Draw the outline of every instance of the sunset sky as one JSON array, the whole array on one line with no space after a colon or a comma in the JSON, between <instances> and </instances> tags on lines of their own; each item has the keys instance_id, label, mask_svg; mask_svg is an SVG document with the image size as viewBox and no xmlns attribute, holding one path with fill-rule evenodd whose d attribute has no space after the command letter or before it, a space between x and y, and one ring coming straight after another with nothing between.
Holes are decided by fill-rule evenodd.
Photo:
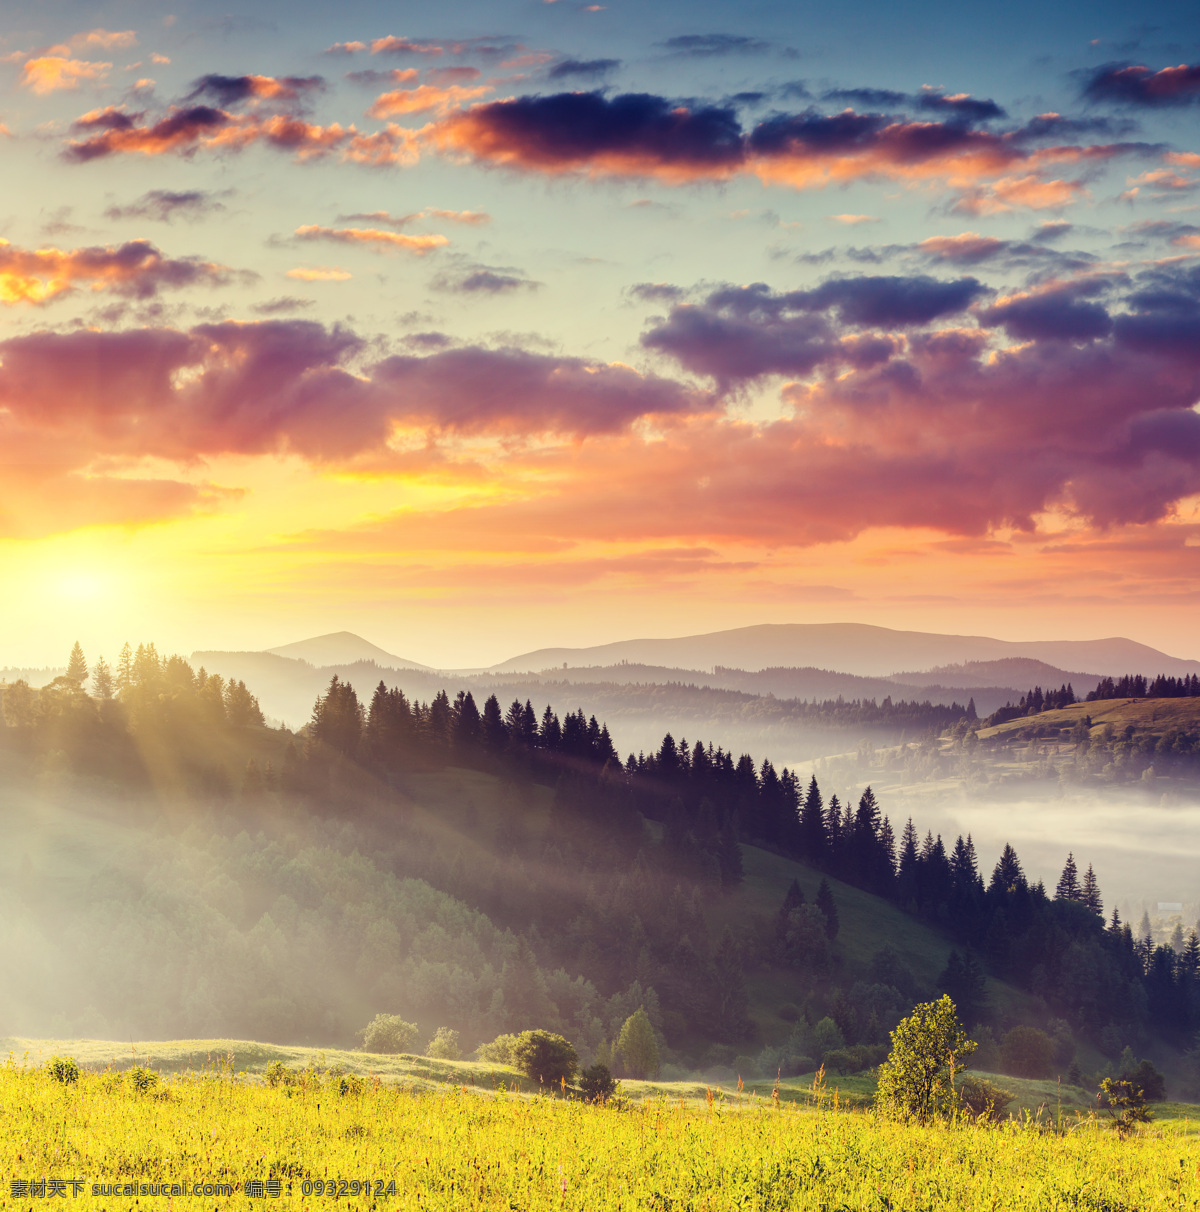
<instances>
[{"instance_id":1,"label":"sunset sky","mask_svg":"<svg viewBox=\"0 0 1200 1212\"><path fill-rule=\"evenodd\" d=\"M345 628L409 658L446 668L490 663L529 649L774 622L854 621L1018 639L1129 636L1181 656L1200 658L1200 10L1194 2L934 5L522 0L457 3L228 4L8 0L0 17L0 495L1 665L63 663L72 640L111 659L123 641L155 640L161 650L266 647Z\"/></svg>"}]
</instances>

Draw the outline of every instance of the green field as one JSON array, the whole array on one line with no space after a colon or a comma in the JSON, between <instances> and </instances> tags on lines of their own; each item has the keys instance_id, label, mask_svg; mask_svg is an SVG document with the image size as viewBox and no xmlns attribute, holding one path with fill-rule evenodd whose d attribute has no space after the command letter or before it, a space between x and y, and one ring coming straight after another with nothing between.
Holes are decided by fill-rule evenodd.
<instances>
[{"instance_id":1,"label":"green field","mask_svg":"<svg viewBox=\"0 0 1200 1212\"><path fill-rule=\"evenodd\" d=\"M1200 1175L1191 1125L1168 1117L1123 1141L1102 1122L1052 1105L997 1127L958 1125L909 1127L836 1106L831 1094L817 1107L785 1096L776 1106L768 1093L714 1091L711 1103L673 1085L638 1087L617 1107L599 1108L568 1098L512 1092L504 1070L473 1064L420 1068L414 1059L330 1054L325 1061L375 1073L361 1084L311 1069L300 1083L272 1086L237 1070L237 1061L257 1068L282 1055L298 1069L316 1054L224 1041L127 1045L118 1061L157 1061L172 1069L200 1059L203 1065L137 1088L134 1073L85 1071L76 1084L60 1085L37 1060L36 1049L0 1069L0 1154L6 1183L47 1179L83 1183L71 1206L139 1209L199 1184L228 1184L236 1194L209 1196L213 1207L256 1206L241 1186L247 1181L279 1181L281 1194L268 1207L320 1207L330 1181L348 1180L338 1192L350 1206L407 1209L764 1209L1094 1209L1108 1212L1193 1207L1200 1203ZM99 1062L121 1045L70 1044L79 1059ZM93 1194L92 1183L118 1188L118 1194ZM234 1052L234 1066L223 1061L221 1050ZM33 1206L17 1198L3 1206Z\"/></svg>"}]
</instances>

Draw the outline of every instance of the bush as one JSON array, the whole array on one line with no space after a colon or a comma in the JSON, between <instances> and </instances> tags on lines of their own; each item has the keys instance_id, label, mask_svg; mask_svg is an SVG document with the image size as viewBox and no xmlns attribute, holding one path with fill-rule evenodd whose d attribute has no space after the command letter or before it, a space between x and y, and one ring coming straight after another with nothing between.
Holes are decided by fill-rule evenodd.
<instances>
[{"instance_id":1,"label":"bush","mask_svg":"<svg viewBox=\"0 0 1200 1212\"><path fill-rule=\"evenodd\" d=\"M134 1090L140 1094L152 1092L158 1087L160 1078L158 1073L147 1069L141 1066L135 1066L127 1071L127 1077Z\"/></svg>"},{"instance_id":2,"label":"bush","mask_svg":"<svg viewBox=\"0 0 1200 1212\"><path fill-rule=\"evenodd\" d=\"M875 1104L886 1113L900 1119L924 1123L931 1119L949 1117L958 1107L952 1079L954 1069L961 1067L977 1046L963 1032L951 998L944 996L935 1002L921 1004L891 1032L892 1048L879 1073Z\"/></svg>"},{"instance_id":3,"label":"bush","mask_svg":"<svg viewBox=\"0 0 1200 1212\"><path fill-rule=\"evenodd\" d=\"M427 1047L425 1054L428 1058L445 1060L459 1060L462 1055L458 1032L444 1027L439 1027Z\"/></svg>"},{"instance_id":4,"label":"bush","mask_svg":"<svg viewBox=\"0 0 1200 1212\"><path fill-rule=\"evenodd\" d=\"M53 1079L65 1085L70 1085L75 1083L79 1080L80 1074L79 1066L73 1058L60 1058L55 1054L47 1064L47 1071Z\"/></svg>"},{"instance_id":5,"label":"bush","mask_svg":"<svg viewBox=\"0 0 1200 1212\"><path fill-rule=\"evenodd\" d=\"M609 1067L602 1063L596 1063L580 1072L580 1090L585 1101L604 1104L617 1093L619 1083L612 1077Z\"/></svg>"},{"instance_id":6,"label":"bush","mask_svg":"<svg viewBox=\"0 0 1200 1212\"><path fill-rule=\"evenodd\" d=\"M558 1087L565 1081L568 1085L572 1082L578 1065L578 1058L574 1048L563 1036L543 1030L529 1030L520 1033L513 1051L515 1064L532 1080L545 1086Z\"/></svg>"},{"instance_id":7,"label":"bush","mask_svg":"<svg viewBox=\"0 0 1200 1212\"><path fill-rule=\"evenodd\" d=\"M972 1119L987 1119L995 1121L1002 1119L1009 1105L1016 1098L1014 1094L980 1078L971 1076L964 1079L959 1089L959 1098L964 1112Z\"/></svg>"},{"instance_id":8,"label":"bush","mask_svg":"<svg viewBox=\"0 0 1200 1212\"><path fill-rule=\"evenodd\" d=\"M354 1074L348 1074L339 1078L337 1086L338 1092L341 1096L361 1096L365 1089L365 1084L361 1077Z\"/></svg>"},{"instance_id":9,"label":"bush","mask_svg":"<svg viewBox=\"0 0 1200 1212\"><path fill-rule=\"evenodd\" d=\"M1003 1037L1000 1052L1001 1068L1005 1073L1026 1078L1046 1078L1054 1073L1055 1043L1045 1032L1029 1026L1016 1026Z\"/></svg>"},{"instance_id":10,"label":"bush","mask_svg":"<svg viewBox=\"0 0 1200 1212\"><path fill-rule=\"evenodd\" d=\"M274 1087L295 1085L297 1080L295 1073L280 1061L276 1060L269 1065L264 1073L264 1077L269 1086Z\"/></svg>"},{"instance_id":11,"label":"bush","mask_svg":"<svg viewBox=\"0 0 1200 1212\"><path fill-rule=\"evenodd\" d=\"M825 1054L824 1061L826 1067L836 1070L840 1075L858 1073L876 1066L883 1062L887 1055L887 1047L882 1045L856 1045L844 1048L830 1050Z\"/></svg>"},{"instance_id":12,"label":"bush","mask_svg":"<svg viewBox=\"0 0 1200 1212\"><path fill-rule=\"evenodd\" d=\"M501 1034L491 1041L480 1045L476 1050L475 1055L479 1060L496 1064L515 1066L514 1049L518 1038L517 1034Z\"/></svg>"},{"instance_id":13,"label":"bush","mask_svg":"<svg viewBox=\"0 0 1200 1212\"><path fill-rule=\"evenodd\" d=\"M377 1014L370 1024L359 1032L363 1051L384 1054L392 1054L406 1052L418 1034L418 1028L416 1024L408 1022L395 1015Z\"/></svg>"}]
</instances>

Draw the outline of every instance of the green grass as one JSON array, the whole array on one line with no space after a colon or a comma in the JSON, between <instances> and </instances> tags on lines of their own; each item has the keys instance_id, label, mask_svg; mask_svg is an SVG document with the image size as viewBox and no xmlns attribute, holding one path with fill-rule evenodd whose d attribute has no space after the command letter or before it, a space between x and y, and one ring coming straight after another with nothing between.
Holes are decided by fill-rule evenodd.
<instances>
[{"instance_id":1,"label":"green grass","mask_svg":"<svg viewBox=\"0 0 1200 1212\"><path fill-rule=\"evenodd\" d=\"M1079 703L1067 707L1018 718L990 728L980 729L980 740L1002 738L1030 727L1050 726L1069 729L1086 716L1092 719L1091 735L1100 734L1106 725L1111 724L1118 738L1123 737L1126 726L1134 726L1136 737L1146 733L1160 734L1175 728L1188 730L1200 725L1200 699L1192 698L1116 699Z\"/></svg>"},{"instance_id":2,"label":"green grass","mask_svg":"<svg viewBox=\"0 0 1200 1212\"><path fill-rule=\"evenodd\" d=\"M129 1078L85 1072L74 1085L59 1085L42 1068L11 1062L0 1070L0 1164L6 1181L80 1179L85 1186L70 1206L108 1210L163 1205L149 1192L136 1196L93 1194L92 1185L230 1183L238 1194L218 1197L213 1207L256 1206L240 1189L245 1180L279 1180L283 1196L264 1205L290 1209L319 1207L328 1196L306 1195L304 1183L376 1179L392 1194L366 1197L347 1187L345 1202L357 1208L606 1212L610 1209L704 1210L862 1209L1045 1212L1085 1209L1099 1212L1148 1212L1198 1206L1200 1191L1194 1141L1180 1121L1149 1126L1125 1142L1100 1122L1067 1117L1063 1132L1046 1131L1044 1118L992 1127L953 1125L914 1127L843 1111L734 1094L699 1104L676 1097L673 1085L626 1102L624 1109L592 1107L568 1098L473 1091L459 1082L434 1089L388 1078L347 1092L338 1081L310 1076L302 1085L271 1087L220 1068L179 1075L140 1093Z\"/></svg>"}]
</instances>

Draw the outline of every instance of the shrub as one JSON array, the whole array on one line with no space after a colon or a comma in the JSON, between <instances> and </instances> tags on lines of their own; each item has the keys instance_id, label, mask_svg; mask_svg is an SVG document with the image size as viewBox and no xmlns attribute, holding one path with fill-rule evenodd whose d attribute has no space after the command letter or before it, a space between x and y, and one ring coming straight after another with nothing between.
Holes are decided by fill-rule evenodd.
<instances>
[{"instance_id":1,"label":"shrub","mask_svg":"<svg viewBox=\"0 0 1200 1212\"><path fill-rule=\"evenodd\" d=\"M658 1075L660 1064L658 1047L649 1018L643 1008L639 1007L637 1011L627 1019L622 1027L615 1050L620 1057L626 1071L631 1078L638 1079L654 1078Z\"/></svg>"},{"instance_id":2,"label":"shrub","mask_svg":"<svg viewBox=\"0 0 1200 1212\"><path fill-rule=\"evenodd\" d=\"M573 1080L578 1064L578 1058L573 1046L563 1036L544 1030L528 1030L519 1034L513 1051L515 1064L532 1080L546 1086L560 1086L564 1080L569 1084Z\"/></svg>"},{"instance_id":3,"label":"shrub","mask_svg":"<svg viewBox=\"0 0 1200 1212\"><path fill-rule=\"evenodd\" d=\"M856 1073L872 1068L884 1061L887 1055L887 1047L882 1045L855 1045L849 1047L830 1050L825 1054L824 1061L826 1067L834 1069L841 1075Z\"/></svg>"},{"instance_id":4,"label":"shrub","mask_svg":"<svg viewBox=\"0 0 1200 1212\"><path fill-rule=\"evenodd\" d=\"M1011 1029L1002 1039L1000 1053L1001 1067L1005 1073L1025 1078L1042 1078L1051 1076L1054 1071L1055 1041L1043 1031L1029 1026L1018 1026Z\"/></svg>"},{"instance_id":5,"label":"shrub","mask_svg":"<svg viewBox=\"0 0 1200 1212\"><path fill-rule=\"evenodd\" d=\"M338 1081L338 1093L342 1096L361 1096L365 1089L365 1084L361 1077L354 1074L348 1074L341 1077Z\"/></svg>"},{"instance_id":6,"label":"shrub","mask_svg":"<svg viewBox=\"0 0 1200 1212\"><path fill-rule=\"evenodd\" d=\"M431 1058L445 1060L459 1060L463 1054L459 1042L459 1032L445 1027L439 1027L426 1049L426 1056Z\"/></svg>"},{"instance_id":7,"label":"shrub","mask_svg":"<svg viewBox=\"0 0 1200 1212\"><path fill-rule=\"evenodd\" d=\"M55 1054L47 1064L47 1071L53 1079L65 1085L70 1085L75 1083L79 1080L80 1074L79 1066L73 1058L60 1058Z\"/></svg>"},{"instance_id":8,"label":"shrub","mask_svg":"<svg viewBox=\"0 0 1200 1212\"><path fill-rule=\"evenodd\" d=\"M900 1119L921 1122L950 1116L956 1108L957 1100L953 1085L953 1072L965 1062L977 1045L966 1036L957 1017L955 1005L947 995L934 1002L921 1004L891 1032L892 1048L879 1073L876 1103L885 1113Z\"/></svg>"},{"instance_id":9,"label":"shrub","mask_svg":"<svg viewBox=\"0 0 1200 1212\"><path fill-rule=\"evenodd\" d=\"M1016 1098L1014 1094L980 1078L972 1076L964 1079L959 1089L959 1099L965 1113L972 1119L987 1119L995 1121L1002 1119L1009 1105Z\"/></svg>"},{"instance_id":10,"label":"shrub","mask_svg":"<svg viewBox=\"0 0 1200 1212\"><path fill-rule=\"evenodd\" d=\"M386 1054L393 1054L407 1051L418 1034L417 1024L407 1022L396 1015L378 1014L360 1033L362 1051Z\"/></svg>"},{"instance_id":11,"label":"shrub","mask_svg":"<svg viewBox=\"0 0 1200 1212\"><path fill-rule=\"evenodd\" d=\"M140 1094L152 1092L158 1087L160 1078L158 1073L147 1069L141 1066L135 1066L127 1071L127 1077L134 1090Z\"/></svg>"},{"instance_id":12,"label":"shrub","mask_svg":"<svg viewBox=\"0 0 1200 1212\"><path fill-rule=\"evenodd\" d=\"M596 1063L580 1072L580 1090L585 1101L604 1104L618 1092L618 1082L613 1078L608 1066L602 1063Z\"/></svg>"},{"instance_id":13,"label":"shrub","mask_svg":"<svg viewBox=\"0 0 1200 1212\"><path fill-rule=\"evenodd\" d=\"M516 1034L501 1034L491 1041L480 1045L476 1050L475 1055L479 1060L496 1064L515 1065L514 1050L518 1037Z\"/></svg>"},{"instance_id":14,"label":"shrub","mask_svg":"<svg viewBox=\"0 0 1200 1212\"><path fill-rule=\"evenodd\" d=\"M280 1061L276 1060L269 1065L264 1073L265 1080L271 1087L284 1086L291 1086L296 1084L296 1075Z\"/></svg>"}]
</instances>

